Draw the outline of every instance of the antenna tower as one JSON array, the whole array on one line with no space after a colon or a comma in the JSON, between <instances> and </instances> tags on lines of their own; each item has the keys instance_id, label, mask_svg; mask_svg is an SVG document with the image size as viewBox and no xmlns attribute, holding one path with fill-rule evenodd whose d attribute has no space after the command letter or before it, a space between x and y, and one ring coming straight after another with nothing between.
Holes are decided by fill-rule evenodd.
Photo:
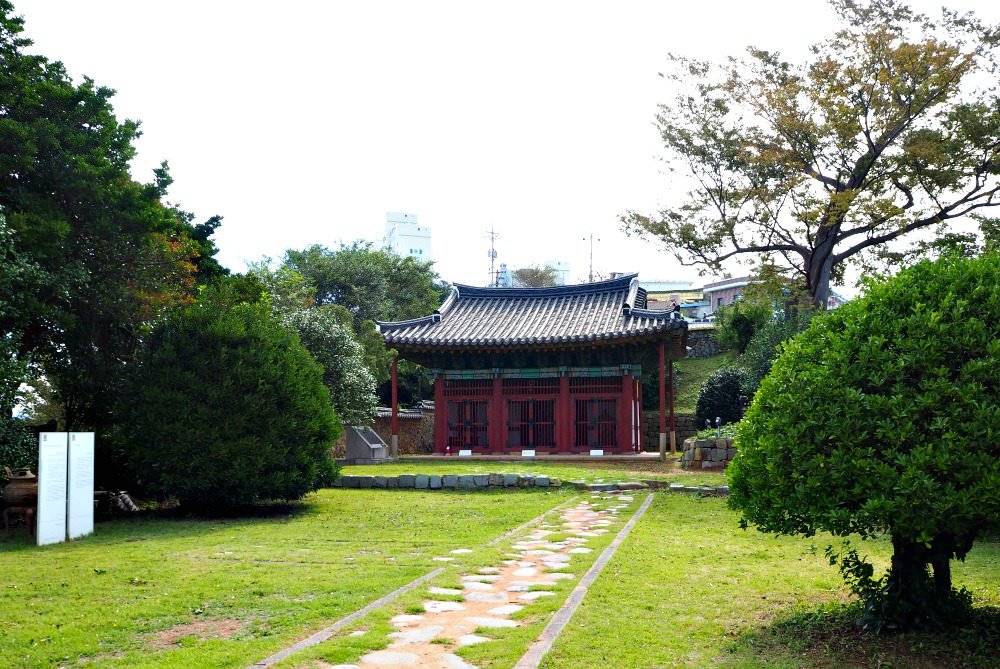
<instances>
[{"instance_id":1,"label":"antenna tower","mask_svg":"<svg viewBox=\"0 0 1000 669\"><path fill-rule=\"evenodd\" d=\"M489 274L490 278L488 286L496 287L497 283L497 275L495 271L495 261L497 257L497 253L495 249L495 240L500 236L491 225L491 229L485 233L490 240L490 247L488 251L488 256L490 260L490 267Z\"/></svg>"}]
</instances>

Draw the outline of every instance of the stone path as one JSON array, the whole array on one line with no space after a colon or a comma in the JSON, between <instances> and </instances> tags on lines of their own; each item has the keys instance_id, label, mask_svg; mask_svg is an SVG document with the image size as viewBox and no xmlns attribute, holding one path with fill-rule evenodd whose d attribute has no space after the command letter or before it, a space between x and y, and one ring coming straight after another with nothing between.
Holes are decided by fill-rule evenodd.
<instances>
[{"instance_id":1,"label":"stone path","mask_svg":"<svg viewBox=\"0 0 1000 669\"><path fill-rule=\"evenodd\" d=\"M453 651L463 646L490 642L489 630L520 626L511 616L541 598L555 595L545 586L553 586L560 580L578 578L570 569L574 555L592 552L586 545L589 539L605 534L619 511L628 507L631 497L621 496L610 507L599 509L586 500L563 511L560 525L543 524L513 544L513 553L502 564L484 568L461 577L461 589L428 587L423 613L397 616L391 620L397 631L390 635L393 639L386 649L365 654L356 665L335 665L332 669L376 669L386 667L420 667L426 669L476 669ZM552 541L547 538L555 534L559 540ZM459 548L455 553L470 552Z\"/></svg>"}]
</instances>

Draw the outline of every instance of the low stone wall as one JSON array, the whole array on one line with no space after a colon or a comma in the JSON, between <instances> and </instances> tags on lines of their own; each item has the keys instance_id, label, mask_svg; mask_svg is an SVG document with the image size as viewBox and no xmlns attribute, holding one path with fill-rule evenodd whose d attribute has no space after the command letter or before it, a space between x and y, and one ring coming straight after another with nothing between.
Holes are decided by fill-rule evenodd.
<instances>
[{"instance_id":1,"label":"low stone wall","mask_svg":"<svg viewBox=\"0 0 1000 669\"><path fill-rule=\"evenodd\" d=\"M369 476L353 475L341 476L332 486L336 488L361 489L410 489L433 490L482 490L490 488L555 488L564 486L562 480L542 475L525 475L500 473L469 475L436 475L406 474L395 476ZM711 496L728 495L728 486L687 486L662 480L644 480L613 483L587 483L583 481L568 481L564 484L587 492L616 494L627 491L655 490Z\"/></svg>"},{"instance_id":2,"label":"low stone wall","mask_svg":"<svg viewBox=\"0 0 1000 669\"><path fill-rule=\"evenodd\" d=\"M334 487L351 488L404 488L436 490L441 489L472 489L494 487L506 488L517 487L521 488L530 487L546 488L563 486L561 480L544 476L493 473L489 474L465 475L436 475L406 474L395 476L342 476L334 483Z\"/></svg>"},{"instance_id":3,"label":"low stone wall","mask_svg":"<svg viewBox=\"0 0 1000 669\"><path fill-rule=\"evenodd\" d=\"M433 412L422 412L409 411L399 413L399 455L418 455L433 453L432 443L434 416ZM391 444L391 414L377 416L374 420L372 428L382 439L387 444Z\"/></svg>"},{"instance_id":4,"label":"low stone wall","mask_svg":"<svg viewBox=\"0 0 1000 669\"><path fill-rule=\"evenodd\" d=\"M643 415L643 451L655 452L659 450L659 430L658 426L659 414L655 411L645 411ZM684 440L697 434L698 428L695 414L675 413L675 420L678 448ZM667 428L669 434L669 415ZM667 446L669 450L669 440Z\"/></svg>"},{"instance_id":5,"label":"low stone wall","mask_svg":"<svg viewBox=\"0 0 1000 669\"><path fill-rule=\"evenodd\" d=\"M695 327L689 327L687 344L688 350L687 358L698 358L709 357L720 353L724 350L719 346L715 336L716 330L715 326L707 326L699 325Z\"/></svg>"},{"instance_id":6,"label":"low stone wall","mask_svg":"<svg viewBox=\"0 0 1000 669\"><path fill-rule=\"evenodd\" d=\"M684 441L681 462L682 469L718 469L725 468L736 455L737 449L733 447L733 439L727 438L698 439L693 437Z\"/></svg>"}]
</instances>

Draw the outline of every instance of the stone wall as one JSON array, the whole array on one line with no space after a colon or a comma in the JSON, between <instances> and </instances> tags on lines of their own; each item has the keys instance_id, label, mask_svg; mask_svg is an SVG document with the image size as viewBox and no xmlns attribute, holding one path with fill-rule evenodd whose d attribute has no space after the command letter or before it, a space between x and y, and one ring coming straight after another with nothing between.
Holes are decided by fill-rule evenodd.
<instances>
[{"instance_id":1,"label":"stone wall","mask_svg":"<svg viewBox=\"0 0 1000 669\"><path fill-rule=\"evenodd\" d=\"M643 415L643 451L659 452L659 437L658 420L659 415L657 411L645 411ZM681 448L681 444L686 438L696 435L698 431L695 415L686 413L675 413L675 423L677 434L677 447ZM669 414L667 420L668 440L669 438ZM669 448L669 440L666 448Z\"/></svg>"},{"instance_id":2,"label":"stone wall","mask_svg":"<svg viewBox=\"0 0 1000 669\"><path fill-rule=\"evenodd\" d=\"M418 455L432 453L433 419L435 415L431 412L425 412L418 414L408 412L399 414L399 455ZM391 445L391 415L384 416L380 415L375 418L372 428L386 444Z\"/></svg>"},{"instance_id":3,"label":"stone wall","mask_svg":"<svg viewBox=\"0 0 1000 669\"><path fill-rule=\"evenodd\" d=\"M733 447L733 439L727 438L698 439L694 437L684 440L681 466L685 469L724 469L736 455L737 449Z\"/></svg>"},{"instance_id":4,"label":"stone wall","mask_svg":"<svg viewBox=\"0 0 1000 669\"><path fill-rule=\"evenodd\" d=\"M700 326L696 328L689 326L687 346L689 349L687 357L692 358L698 358L709 357L724 352L717 342L715 336L716 330L714 326L706 327Z\"/></svg>"}]
</instances>

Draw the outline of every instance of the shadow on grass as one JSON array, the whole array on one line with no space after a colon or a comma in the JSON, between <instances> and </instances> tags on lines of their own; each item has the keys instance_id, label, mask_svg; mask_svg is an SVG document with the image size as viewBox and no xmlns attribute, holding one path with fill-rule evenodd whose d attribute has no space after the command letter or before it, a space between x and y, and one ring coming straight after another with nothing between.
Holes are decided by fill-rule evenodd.
<instances>
[{"instance_id":1,"label":"shadow on grass","mask_svg":"<svg viewBox=\"0 0 1000 669\"><path fill-rule=\"evenodd\" d=\"M797 611L780 617L768 626L742 634L728 649L730 656L723 666L787 665L820 668L905 667L909 669L994 669L1000 654L1000 607L985 607L973 609L970 625L947 630L876 635L862 630L855 623L861 616L861 605L857 603L824 605L818 608Z\"/></svg>"}]
</instances>

